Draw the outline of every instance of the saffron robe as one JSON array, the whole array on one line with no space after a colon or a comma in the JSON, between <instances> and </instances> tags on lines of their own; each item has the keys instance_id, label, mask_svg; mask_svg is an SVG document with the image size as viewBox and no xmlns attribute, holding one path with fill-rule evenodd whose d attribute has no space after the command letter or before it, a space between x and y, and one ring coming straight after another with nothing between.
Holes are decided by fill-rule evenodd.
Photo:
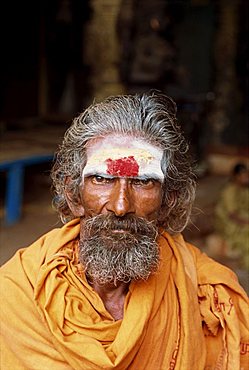
<instances>
[{"instance_id":1,"label":"saffron robe","mask_svg":"<svg viewBox=\"0 0 249 370\"><path fill-rule=\"evenodd\" d=\"M97 370L101 369L134 370L182 370L221 369L232 370L247 369L249 359L248 298L232 271L210 259L193 246L185 242L180 234L173 238L162 229L158 238L161 257L159 270L146 281L132 282L126 297L123 320L115 321L105 308L101 299L87 282L77 256L79 232L79 220L73 220L60 229L56 229L43 236L28 248L19 250L1 269L1 370L29 369L34 370Z\"/></svg>"}]
</instances>

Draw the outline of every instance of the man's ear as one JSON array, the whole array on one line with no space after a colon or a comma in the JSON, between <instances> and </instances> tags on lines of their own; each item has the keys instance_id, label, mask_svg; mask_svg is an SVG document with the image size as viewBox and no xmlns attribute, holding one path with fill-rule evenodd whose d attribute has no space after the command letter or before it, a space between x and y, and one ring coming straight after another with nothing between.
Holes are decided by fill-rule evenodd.
<instances>
[{"instance_id":1,"label":"man's ear","mask_svg":"<svg viewBox=\"0 0 249 370\"><path fill-rule=\"evenodd\" d=\"M65 191L65 196L68 206L75 217L83 217L85 213L84 208L81 202L79 194L77 197L71 193L69 189L67 188ZM71 179L69 177L66 179L66 183L69 184Z\"/></svg>"}]
</instances>

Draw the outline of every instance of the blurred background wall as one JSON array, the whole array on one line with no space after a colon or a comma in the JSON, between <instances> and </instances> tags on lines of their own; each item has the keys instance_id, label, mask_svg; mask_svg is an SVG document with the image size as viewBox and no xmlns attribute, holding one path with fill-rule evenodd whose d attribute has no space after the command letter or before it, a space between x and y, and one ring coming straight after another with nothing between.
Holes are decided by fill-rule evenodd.
<instances>
[{"instance_id":1,"label":"blurred background wall","mask_svg":"<svg viewBox=\"0 0 249 370\"><path fill-rule=\"evenodd\" d=\"M248 156L248 62L247 54L248 36L248 0L76 0L47 0L27 1L10 0L2 2L1 11L1 46L0 123L1 131L26 128L42 122L63 124L83 110L87 105L106 96L121 93L139 92L151 89L158 89L173 97L177 102L180 121L192 145L194 154L199 164L210 171L228 173L232 164L239 158Z\"/></svg>"}]
</instances>

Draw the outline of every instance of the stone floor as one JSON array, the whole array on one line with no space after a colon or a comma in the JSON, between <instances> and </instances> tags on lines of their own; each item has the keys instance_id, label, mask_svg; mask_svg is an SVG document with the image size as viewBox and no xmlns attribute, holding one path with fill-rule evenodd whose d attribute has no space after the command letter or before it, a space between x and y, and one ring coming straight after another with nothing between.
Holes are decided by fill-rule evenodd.
<instances>
[{"instance_id":1,"label":"stone floor","mask_svg":"<svg viewBox=\"0 0 249 370\"><path fill-rule=\"evenodd\" d=\"M40 165L26 170L25 181L25 189L23 202L22 217L15 225L11 226L4 225L3 192L2 192L0 212L1 221L0 238L0 264L5 263L15 252L19 248L27 246L44 233L55 227L62 226L57 215L51 206L51 185L48 168L44 165ZM242 285L249 294L249 274L245 270L241 269L236 260L228 260L219 255L215 247L215 239L212 239L213 231L213 209L221 189L227 180L227 176L207 175L202 177L198 180L197 195L195 203L191 222L184 232L185 238L194 244L207 254L233 269L237 274Z\"/></svg>"}]
</instances>

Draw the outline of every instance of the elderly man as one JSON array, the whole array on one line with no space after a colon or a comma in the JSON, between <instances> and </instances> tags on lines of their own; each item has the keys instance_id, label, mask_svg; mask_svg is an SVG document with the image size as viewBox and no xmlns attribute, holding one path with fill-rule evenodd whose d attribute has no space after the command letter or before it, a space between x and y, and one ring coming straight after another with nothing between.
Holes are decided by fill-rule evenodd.
<instances>
[{"instance_id":1,"label":"elderly man","mask_svg":"<svg viewBox=\"0 0 249 370\"><path fill-rule=\"evenodd\" d=\"M249 348L247 296L232 271L210 259L193 246L185 242L181 234L188 221L195 192L195 184L188 154L188 148L176 119L176 106L171 99L156 91L147 94L110 97L103 102L91 106L75 119L71 127L67 130L52 171L55 190L55 205L66 225L60 229L56 229L43 236L30 247L18 251L16 255L1 268L2 284L2 346L2 369L67 369L88 370L109 369L156 370L247 369Z\"/></svg>"}]
</instances>

